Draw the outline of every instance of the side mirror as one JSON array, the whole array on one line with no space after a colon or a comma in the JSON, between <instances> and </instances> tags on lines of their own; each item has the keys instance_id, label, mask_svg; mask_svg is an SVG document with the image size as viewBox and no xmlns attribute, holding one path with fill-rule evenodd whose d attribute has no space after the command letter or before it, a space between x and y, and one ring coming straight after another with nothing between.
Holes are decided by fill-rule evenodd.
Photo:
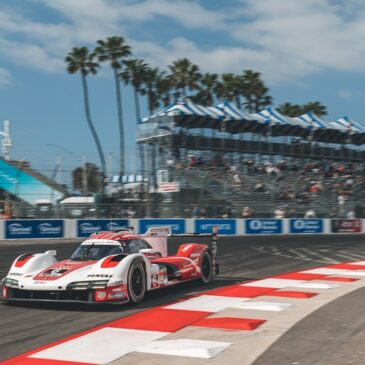
<instances>
[{"instance_id":1,"label":"side mirror","mask_svg":"<svg viewBox=\"0 0 365 365\"><path fill-rule=\"evenodd\" d=\"M57 251L55 250L48 250L50 251L46 251L45 254L52 255L52 256L56 256L57 255Z\"/></svg>"}]
</instances>

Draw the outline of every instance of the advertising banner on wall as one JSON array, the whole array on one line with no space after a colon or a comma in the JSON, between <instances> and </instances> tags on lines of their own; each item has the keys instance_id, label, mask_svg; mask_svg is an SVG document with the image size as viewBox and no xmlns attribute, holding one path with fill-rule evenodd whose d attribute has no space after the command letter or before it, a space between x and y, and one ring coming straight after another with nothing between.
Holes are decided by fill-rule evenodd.
<instances>
[{"instance_id":1,"label":"advertising banner on wall","mask_svg":"<svg viewBox=\"0 0 365 365\"><path fill-rule=\"evenodd\" d=\"M333 219L331 222L331 228L333 233L357 233L362 232L362 221L359 219Z\"/></svg>"},{"instance_id":2,"label":"advertising banner on wall","mask_svg":"<svg viewBox=\"0 0 365 365\"><path fill-rule=\"evenodd\" d=\"M5 239L17 239L40 238L62 238L64 235L64 220L6 220L5 223Z\"/></svg>"},{"instance_id":3,"label":"advertising banner on wall","mask_svg":"<svg viewBox=\"0 0 365 365\"><path fill-rule=\"evenodd\" d=\"M212 233L212 227L214 226L218 227L218 234L228 234L226 235L232 234L236 234L236 220L232 219L196 219L195 222L195 233Z\"/></svg>"},{"instance_id":4,"label":"advertising banner on wall","mask_svg":"<svg viewBox=\"0 0 365 365\"><path fill-rule=\"evenodd\" d=\"M323 233L324 227L323 220L321 219L290 219L289 226L289 233L299 234L308 233Z\"/></svg>"},{"instance_id":5,"label":"advertising banner on wall","mask_svg":"<svg viewBox=\"0 0 365 365\"><path fill-rule=\"evenodd\" d=\"M151 227L166 226L170 226L171 228L171 233L182 234L180 233L185 233L185 220L183 219L140 219L139 222L139 231L140 233L144 233Z\"/></svg>"},{"instance_id":6,"label":"advertising banner on wall","mask_svg":"<svg viewBox=\"0 0 365 365\"><path fill-rule=\"evenodd\" d=\"M129 223L127 219L123 219L109 220L105 219L99 220L95 220L89 219L91 220L77 220L76 230L77 232L77 237L89 237L91 234L102 231L115 231L119 229L127 228Z\"/></svg>"},{"instance_id":7,"label":"advertising banner on wall","mask_svg":"<svg viewBox=\"0 0 365 365\"><path fill-rule=\"evenodd\" d=\"M246 219L245 222L245 232L248 234L278 234L283 233L283 221L280 219Z\"/></svg>"}]
</instances>

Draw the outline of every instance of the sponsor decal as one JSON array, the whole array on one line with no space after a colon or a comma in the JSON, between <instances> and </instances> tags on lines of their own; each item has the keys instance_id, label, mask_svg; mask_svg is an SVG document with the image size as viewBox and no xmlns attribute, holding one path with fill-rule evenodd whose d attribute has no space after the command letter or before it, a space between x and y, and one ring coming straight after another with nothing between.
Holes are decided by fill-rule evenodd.
<instances>
[{"instance_id":1,"label":"sponsor decal","mask_svg":"<svg viewBox=\"0 0 365 365\"><path fill-rule=\"evenodd\" d=\"M28 238L60 238L64 236L64 220L7 220L5 223L5 239Z\"/></svg>"},{"instance_id":2,"label":"sponsor decal","mask_svg":"<svg viewBox=\"0 0 365 365\"><path fill-rule=\"evenodd\" d=\"M42 223L38 226L39 228L39 232L42 234L49 234L47 233L54 234L58 234L61 232L62 228L61 226L53 226L52 224L48 223Z\"/></svg>"},{"instance_id":3,"label":"sponsor decal","mask_svg":"<svg viewBox=\"0 0 365 365\"><path fill-rule=\"evenodd\" d=\"M323 227L324 229L323 220L321 219L290 219L289 224L289 232L292 233L298 234L305 233L323 233Z\"/></svg>"},{"instance_id":4,"label":"sponsor decal","mask_svg":"<svg viewBox=\"0 0 365 365\"><path fill-rule=\"evenodd\" d=\"M195 232L198 233L212 233L212 231L214 231L218 230L219 234L236 234L236 220L232 219L196 219L195 222Z\"/></svg>"},{"instance_id":5,"label":"sponsor decal","mask_svg":"<svg viewBox=\"0 0 365 365\"><path fill-rule=\"evenodd\" d=\"M106 220L77 220L77 237L88 237L92 234L102 231L116 231L116 230L128 227L128 219L118 220L113 220L113 221L104 219Z\"/></svg>"},{"instance_id":6,"label":"sponsor decal","mask_svg":"<svg viewBox=\"0 0 365 365\"><path fill-rule=\"evenodd\" d=\"M357 233L362 232L362 221L359 219L333 219L331 222L331 229L333 233Z\"/></svg>"},{"instance_id":7,"label":"sponsor decal","mask_svg":"<svg viewBox=\"0 0 365 365\"><path fill-rule=\"evenodd\" d=\"M185 233L185 220L183 219L140 219L139 224L139 232L141 233L145 233L150 227L154 227L167 226L171 227L171 232L174 233L180 234L181 233Z\"/></svg>"},{"instance_id":8,"label":"sponsor decal","mask_svg":"<svg viewBox=\"0 0 365 365\"><path fill-rule=\"evenodd\" d=\"M110 274L89 274L88 273L87 278L111 278L114 276Z\"/></svg>"},{"instance_id":9,"label":"sponsor decal","mask_svg":"<svg viewBox=\"0 0 365 365\"><path fill-rule=\"evenodd\" d=\"M245 221L245 225L246 233L249 234L279 234L283 232L283 224L281 219L246 219Z\"/></svg>"}]
</instances>

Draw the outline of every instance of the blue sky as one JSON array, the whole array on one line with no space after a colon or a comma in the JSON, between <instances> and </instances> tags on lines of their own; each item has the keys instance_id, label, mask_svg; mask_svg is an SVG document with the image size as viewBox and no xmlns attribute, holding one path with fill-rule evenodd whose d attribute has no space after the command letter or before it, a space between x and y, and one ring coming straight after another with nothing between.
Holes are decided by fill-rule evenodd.
<instances>
[{"instance_id":1,"label":"blue sky","mask_svg":"<svg viewBox=\"0 0 365 365\"><path fill-rule=\"evenodd\" d=\"M11 119L14 143L12 158L30 160L32 165L41 170L53 169L58 155L62 155L63 169L69 170L79 164L83 153L89 161L98 162L96 150L84 117L79 76L69 76L65 70L64 57L73 46L87 46L93 49L96 40L122 34L133 48L136 57L143 57L153 66L164 68L177 58L187 57L199 65L204 72L240 72L246 68L261 71L274 99L275 106L284 102L301 103L319 100L328 107L330 120L347 115L362 123L365 98L364 82L365 62L365 3L360 0L228 0L222 1L200 0L18 0L2 1L0 5L0 120ZM96 77L90 78L89 83L93 117L108 160L113 162L113 169L117 171L118 144L115 100L112 77L106 66ZM123 88L124 106L127 139L127 169L133 173L134 159L135 121L131 88ZM56 144L72 152L68 154L56 147L46 144Z\"/></svg>"}]
</instances>

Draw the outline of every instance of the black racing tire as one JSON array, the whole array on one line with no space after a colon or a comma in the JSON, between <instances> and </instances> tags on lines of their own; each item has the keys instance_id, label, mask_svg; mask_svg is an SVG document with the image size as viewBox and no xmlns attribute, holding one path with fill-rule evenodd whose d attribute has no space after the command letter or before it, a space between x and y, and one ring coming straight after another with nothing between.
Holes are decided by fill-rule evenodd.
<instances>
[{"instance_id":1,"label":"black racing tire","mask_svg":"<svg viewBox=\"0 0 365 365\"><path fill-rule=\"evenodd\" d=\"M143 261L137 259L132 262L129 268L127 281L128 293L129 301L136 304L141 302L145 296L146 290L146 276L145 267Z\"/></svg>"},{"instance_id":2,"label":"black racing tire","mask_svg":"<svg viewBox=\"0 0 365 365\"><path fill-rule=\"evenodd\" d=\"M201 266L201 277L200 279L203 284L207 284L211 282L213 278L213 259L211 253L207 250L205 250L202 255Z\"/></svg>"}]
</instances>

